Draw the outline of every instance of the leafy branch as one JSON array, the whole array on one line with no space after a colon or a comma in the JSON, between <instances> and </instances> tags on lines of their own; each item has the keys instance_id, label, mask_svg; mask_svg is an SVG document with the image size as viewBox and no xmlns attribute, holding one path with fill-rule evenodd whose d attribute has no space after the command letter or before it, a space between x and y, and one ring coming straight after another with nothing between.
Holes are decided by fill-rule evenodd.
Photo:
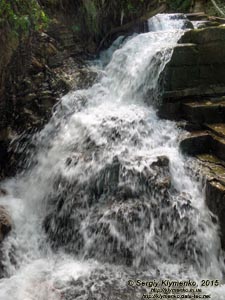
<instances>
[{"instance_id":1,"label":"leafy branch","mask_svg":"<svg viewBox=\"0 0 225 300\"><path fill-rule=\"evenodd\" d=\"M30 32L28 31L32 30L43 30L47 26L48 22L48 18L36 0L0 0L0 28L7 28L11 30L17 34Z\"/></svg>"}]
</instances>

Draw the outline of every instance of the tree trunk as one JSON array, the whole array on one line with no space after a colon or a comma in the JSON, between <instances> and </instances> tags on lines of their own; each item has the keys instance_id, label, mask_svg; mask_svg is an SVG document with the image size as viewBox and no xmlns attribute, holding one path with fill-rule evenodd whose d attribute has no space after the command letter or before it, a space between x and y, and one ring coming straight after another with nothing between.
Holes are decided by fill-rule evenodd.
<instances>
[{"instance_id":1,"label":"tree trunk","mask_svg":"<svg viewBox=\"0 0 225 300\"><path fill-rule=\"evenodd\" d=\"M192 5L191 13L192 12L194 13L205 12L205 6L207 1L205 0L193 0Z\"/></svg>"}]
</instances>

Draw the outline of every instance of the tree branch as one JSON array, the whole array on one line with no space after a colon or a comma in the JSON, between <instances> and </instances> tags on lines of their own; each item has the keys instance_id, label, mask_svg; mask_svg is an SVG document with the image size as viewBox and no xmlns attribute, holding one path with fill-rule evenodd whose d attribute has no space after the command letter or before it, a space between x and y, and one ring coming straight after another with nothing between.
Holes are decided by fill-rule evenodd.
<instances>
[{"instance_id":1,"label":"tree branch","mask_svg":"<svg viewBox=\"0 0 225 300\"><path fill-rule=\"evenodd\" d=\"M222 10L218 5L215 0L211 0L211 2L215 8L218 12L220 14L225 17L225 14Z\"/></svg>"}]
</instances>

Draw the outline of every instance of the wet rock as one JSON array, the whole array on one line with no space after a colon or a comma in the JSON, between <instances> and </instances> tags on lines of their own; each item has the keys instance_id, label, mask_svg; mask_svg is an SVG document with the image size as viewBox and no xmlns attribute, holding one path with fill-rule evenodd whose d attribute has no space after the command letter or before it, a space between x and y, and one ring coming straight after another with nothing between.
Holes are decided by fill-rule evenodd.
<instances>
[{"instance_id":1,"label":"wet rock","mask_svg":"<svg viewBox=\"0 0 225 300\"><path fill-rule=\"evenodd\" d=\"M68 93L71 89L72 87L69 82L68 82L66 78L58 77L57 80L53 80L50 84L52 89L56 91L60 91L60 93L64 94Z\"/></svg>"},{"instance_id":2,"label":"wet rock","mask_svg":"<svg viewBox=\"0 0 225 300\"><path fill-rule=\"evenodd\" d=\"M194 23L196 29L203 29L209 27L215 27L220 25L220 23L219 22L211 21L197 21L196 23L195 21L195 25Z\"/></svg>"},{"instance_id":3,"label":"wet rock","mask_svg":"<svg viewBox=\"0 0 225 300\"><path fill-rule=\"evenodd\" d=\"M180 129L185 130L189 132L198 131L202 130L202 126L198 124L186 121L187 120L182 120L177 122L177 127Z\"/></svg>"},{"instance_id":4,"label":"wet rock","mask_svg":"<svg viewBox=\"0 0 225 300\"><path fill-rule=\"evenodd\" d=\"M12 224L13 224L12 220L9 214L5 208L4 206L0 206L0 242L2 242L7 235L8 235L12 228Z\"/></svg>"},{"instance_id":5,"label":"wet rock","mask_svg":"<svg viewBox=\"0 0 225 300\"><path fill-rule=\"evenodd\" d=\"M210 153L212 149L213 139L211 135L209 133L205 132L195 132L197 133L193 133L183 139L180 143L180 148L183 153L190 155L195 155L205 153Z\"/></svg>"},{"instance_id":6,"label":"wet rock","mask_svg":"<svg viewBox=\"0 0 225 300\"><path fill-rule=\"evenodd\" d=\"M2 196L6 196L7 195L7 191L5 189L1 188L0 189L0 198Z\"/></svg>"},{"instance_id":7,"label":"wet rock","mask_svg":"<svg viewBox=\"0 0 225 300\"><path fill-rule=\"evenodd\" d=\"M218 17L214 16L210 16L208 17L209 21L214 22L216 22L222 25L224 25L225 23L225 18Z\"/></svg>"},{"instance_id":8,"label":"wet rock","mask_svg":"<svg viewBox=\"0 0 225 300\"><path fill-rule=\"evenodd\" d=\"M175 46L172 58L170 64L171 67L180 66L186 65L186 66L190 65L197 64L199 55L197 46L195 44L191 43L185 43L183 44L182 44Z\"/></svg>"},{"instance_id":9,"label":"wet rock","mask_svg":"<svg viewBox=\"0 0 225 300\"><path fill-rule=\"evenodd\" d=\"M196 21L203 20L207 21L208 19L208 15L207 15L203 12L198 12L194 13L189 13L185 14L187 18L191 21Z\"/></svg>"},{"instance_id":10,"label":"wet rock","mask_svg":"<svg viewBox=\"0 0 225 300\"><path fill-rule=\"evenodd\" d=\"M42 128L50 118L53 107L59 99L73 88L84 88L92 84L96 77L96 73L89 70L84 63L81 58L72 59L69 55L69 53L62 44L45 33L39 33L35 32L27 41L26 39L14 53L9 66L6 78L6 90L5 97L1 102L1 118L0 130L5 130L5 128L11 127L15 135L25 134L31 131L36 132ZM8 147L12 138L1 139L0 156L1 178L15 174L17 168L16 161L17 154L13 155L8 155ZM19 144L16 150L21 146ZM8 166L14 166L13 168Z\"/></svg>"},{"instance_id":11,"label":"wet rock","mask_svg":"<svg viewBox=\"0 0 225 300\"><path fill-rule=\"evenodd\" d=\"M198 47L199 51L199 57L198 62L200 65L217 64L224 64L225 60L225 51L224 49L225 45L225 41L221 40L223 41L218 41L208 43L210 44L205 44Z\"/></svg>"},{"instance_id":12,"label":"wet rock","mask_svg":"<svg viewBox=\"0 0 225 300\"><path fill-rule=\"evenodd\" d=\"M161 118L171 120L180 120L182 117L182 111L181 109L182 105L182 101L178 100L175 102L170 101L170 99L164 101L163 102L160 106L158 110L157 115Z\"/></svg>"},{"instance_id":13,"label":"wet rock","mask_svg":"<svg viewBox=\"0 0 225 300\"><path fill-rule=\"evenodd\" d=\"M151 166L151 167L155 168L153 167L168 167L169 165L169 158L166 156L159 156L158 158L157 156L157 161L152 163Z\"/></svg>"},{"instance_id":14,"label":"wet rock","mask_svg":"<svg viewBox=\"0 0 225 300\"><path fill-rule=\"evenodd\" d=\"M223 160L225 160L225 139L223 138L214 136L213 140L212 149L214 153L215 153L217 157Z\"/></svg>"},{"instance_id":15,"label":"wet rock","mask_svg":"<svg viewBox=\"0 0 225 300\"><path fill-rule=\"evenodd\" d=\"M181 45L183 43L206 44L214 42L221 42L223 43L225 39L225 28L222 26L218 27L209 28L201 29L196 29L188 31L181 37L180 41Z\"/></svg>"},{"instance_id":16,"label":"wet rock","mask_svg":"<svg viewBox=\"0 0 225 300\"><path fill-rule=\"evenodd\" d=\"M36 57L33 57L31 63L31 71L29 72L36 74L44 70L44 65L39 61L38 60Z\"/></svg>"},{"instance_id":17,"label":"wet rock","mask_svg":"<svg viewBox=\"0 0 225 300\"><path fill-rule=\"evenodd\" d=\"M210 210L217 216L219 221L221 238L222 248L225 249L225 185L220 183L218 180L214 179L215 180L208 180L206 186L206 202Z\"/></svg>"},{"instance_id":18,"label":"wet rock","mask_svg":"<svg viewBox=\"0 0 225 300\"><path fill-rule=\"evenodd\" d=\"M168 98L178 98L191 96L216 95L216 94L220 95L225 93L225 42L224 44L225 36L225 27L221 26L209 27L202 29L198 29L190 30L184 33L179 42L180 44L175 47L171 60L166 67L164 75L165 84L164 91L164 98L166 103Z\"/></svg>"},{"instance_id":19,"label":"wet rock","mask_svg":"<svg viewBox=\"0 0 225 300\"><path fill-rule=\"evenodd\" d=\"M4 178L5 171L7 168L9 155L8 154L8 141L6 140L4 141L0 141L0 179Z\"/></svg>"},{"instance_id":20,"label":"wet rock","mask_svg":"<svg viewBox=\"0 0 225 300\"><path fill-rule=\"evenodd\" d=\"M196 64L194 65L188 65L188 63L185 67L185 65L181 65L173 67L167 66L166 74L166 78L165 82L166 82L165 86L166 92L169 91L177 91L186 89L186 91L194 86L196 86L196 83L199 77L199 68Z\"/></svg>"},{"instance_id":21,"label":"wet rock","mask_svg":"<svg viewBox=\"0 0 225 300\"><path fill-rule=\"evenodd\" d=\"M171 91L172 90L166 91L164 91L162 105L168 101L177 101L185 99L186 100L190 98L190 96L197 97L195 98L202 97L215 97L219 96L224 95L224 89L225 89L224 85L218 84L211 84L213 85L208 84L207 86L201 83L199 86L191 87L187 88L183 88Z\"/></svg>"},{"instance_id":22,"label":"wet rock","mask_svg":"<svg viewBox=\"0 0 225 300\"><path fill-rule=\"evenodd\" d=\"M95 267L87 276L83 276L77 280L72 278L66 282L66 288L64 282L55 283L55 287L60 294L63 300L71 300L77 297L90 300L122 300L137 299L141 298L144 293L148 294L147 293L148 288L139 286L137 287L132 287L123 283L132 278L135 282L137 275L140 279L144 280L143 274L128 274L115 266L109 265L103 265L105 266Z\"/></svg>"},{"instance_id":23,"label":"wet rock","mask_svg":"<svg viewBox=\"0 0 225 300\"><path fill-rule=\"evenodd\" d=\"M219 137L224 138L225 138L225 123L213 123L211 124L206 124L206 128L210 130L216 135Z\"/></svg>"},{"instance_id":24,"label":"wet rock","mask_svg":"<svg viewBox=\"0 0 225 300\"><path fill-rule=\"evenodd\" d=\"M147 164L142 168L136 168L119 156L115 156L110 162L105 163L101 169L96 171L92 174L93 170L89 170L85 177L84 181L79 181L75 178L71 180L61 175L54 184L52 196L46 200L49 206L43 225L53 250L62 247L65 251L89 258L94 258L104 262L129 265L145 265L150 263L155 256L160 257L164 255L165 247L177 257L177 253L182 253L182 260L185 255L187 260L194 259L194 252L191 245L191 241L195 234L187 218L182 217L183 213L192 214L194 210L190 203L190 195L180 194L172 187L168 157L162 156L157 157L154 162ZM85 157L85 151L84 154L71 156L65 162L70 171L79 167L83 160L91 162L91 158ZM172 237L165 246L159 245L159 241L163 235ZM155 233L151 240L146 239L145 233L150 230ZM97 146L89 140L87 150L93 150ZM144 157L137 157L134 161L139 162L143 161ZM178 227L180 234L178 243L178 237L174 235ZM185 234L189 234L190 239L187 240ZM169 196L172 190L173 197Z\"/></svg>"},{"instance_id":25,"label":"wet rock","mask_svg":"<svg viewBox=\"0 0 225 300\"><path fill-rule=\"evenodd\" d=\"M225 121L225 101L222 99L208 99L210 100L200 101L200 100L193 102L186 102L182 103L182 113L184 118L189 121L193 123L202 124L217 123L221 123Z\"/></svg>"},{"instance_id":26,"label":"wet rock","mask_svg":"<svg viewBox=\"0 0 225 300\"><path fill-rule=\"evenodd\" d=\"M214 155L208 154L197 155L198 166L198 170L201 175L201 179L203 177L206 184L206 192L205 197L206 203L208 207L212 214L211 217L213 222L219 225L219 231L222 248L225 249L225 222L224 224L225 211L225 162Z\"/></svg>"}]
</instances>

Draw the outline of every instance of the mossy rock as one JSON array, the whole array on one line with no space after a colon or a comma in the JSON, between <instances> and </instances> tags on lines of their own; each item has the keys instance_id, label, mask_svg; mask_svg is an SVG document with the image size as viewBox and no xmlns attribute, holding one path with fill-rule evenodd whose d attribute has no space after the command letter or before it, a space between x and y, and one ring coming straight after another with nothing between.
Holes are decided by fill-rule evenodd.
<instances>
[{"instance_id":1,"label":"mossy rock","mask_svg":"<svg viewBox=\"0 0 225 300\"><path fill-rule=\"evenodd\" d=\"M180 65L182 66L168 67L167 69L166 78L166 82L164 88L165 91L171 91L178 90L195 87L199 82L199 67L196 65L188 65L190 66Z\"/></svg>"},{"instance_id":2,"label":"mossy rock","mask_svg":"<svg viewBox=\"0 0 225 300\"><path fill-rule=\"evenodd\" d=\"M225 38L224 40L218 41L213 42L208 44L208 43L203 45L199 45L198 50L199 48L199 63L202 64L220 64L225 63Z\"/></svg>"},{"instance_id":3,"label":"mossy rock","mask_svg":"<svg viewBox=\"0 0 225 300\"><path fill-rule=\"evenodd\" d=\"M204 44L216 42L224 42L225 40L225 28L224 26L220 26L218 27L210 27L202 29L196 29L188 31L182 36L179 42L180 44L185 43Z\"/></svg>"},{"instance_id":4,"label":"mossy rock","mask_svg":"<svg viewBox=\"0 0 225 300\"><path fill-rule=\"evenodd\" d=\"M170 62L169 65L172 66L190 65L197 64L199 55L197 46L194 44L178 44L174 49L174 51Z\"/></svg>"}]
</instances>

